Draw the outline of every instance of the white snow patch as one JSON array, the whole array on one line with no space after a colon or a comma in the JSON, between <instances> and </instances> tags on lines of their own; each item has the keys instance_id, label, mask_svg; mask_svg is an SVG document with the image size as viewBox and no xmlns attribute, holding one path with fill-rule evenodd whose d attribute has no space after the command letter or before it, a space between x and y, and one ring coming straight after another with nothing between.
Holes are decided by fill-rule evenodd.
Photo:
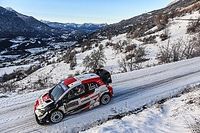
<instances>
[{"instance_id":1,"label":"white snow patch","mask_svg":"<svg viewBox=\"0 0 200 133\"><path fill-rule=\"evenodd\" d=\"M46 51L49 49L47 48L32 48L30 49L26 49L26 51L31 52L29 53L35 54Z\"/></svg>"},{"instance_id":2,"label":"white snow patch","mask_svg":"<svg viewBox=\"0 0 200 133\"><path fill-rule=\"evenodd\" d=\"M15 70L20 69L25 69L29 68L32 64L27 65L15 66L8 67L0 68L0 77L4 75L5 74L9 74L14 72Z\"/></svg>"},{"instance_id":3,"label":"white snow patch","mask_svg":"<svg viewBox=\"0 0 200 133\"><path fill-rule=\"evenodd\" d=\"M88 130L83 133L112 133L110 132L119 133L128 133L126 132L142 133L147 131L150 133L158 133L162 132L167 133L178 133L176 132L186 133L190 132L193 130L188 126L194 124L195 120L195 119L200 121L200 105L199 107L200 100L199 102L200 94L200 88L197 89L189 93L187 93L178 98L174 98L162 104L157 104L137 114L133 114L129 116L126 116L121 119L117 119L109 121L101 125Z\"/></svg>"}]
</instances>

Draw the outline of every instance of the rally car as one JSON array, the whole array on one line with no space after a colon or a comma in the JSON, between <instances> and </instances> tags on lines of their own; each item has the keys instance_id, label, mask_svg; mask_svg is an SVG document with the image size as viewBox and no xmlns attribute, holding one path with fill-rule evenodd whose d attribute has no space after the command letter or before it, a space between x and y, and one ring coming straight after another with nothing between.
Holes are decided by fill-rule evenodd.
<instances>
[{"instance_id":1,"label":"rally car","mask_svg":"<svg viewBox=\"0 0 200 133\"><path fill-rule=\"evenodd\" d=\"M102 80L100 76L94 73L90 73L92 74L86 74L73 77L70 77L64 80L51 89L46 93L42 95L39 99L37 99L34 105L34 111L36 119L38 123L38 124L42 124L50 122L52 123L56 123L61 122L65 115L67 115L77 113L84 110L90 109L97 106L101 104L105 105L109 103L113 95L113 90L111 86L104 82Z\"/></svg>"}]
</instances>

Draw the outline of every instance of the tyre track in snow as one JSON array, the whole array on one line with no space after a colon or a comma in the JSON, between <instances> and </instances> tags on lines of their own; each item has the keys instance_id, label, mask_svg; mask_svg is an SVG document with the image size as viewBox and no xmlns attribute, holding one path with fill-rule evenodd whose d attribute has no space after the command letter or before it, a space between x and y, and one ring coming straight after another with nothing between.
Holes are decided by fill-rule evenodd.
<instances>
[{"instance_id":1,"label":"tyre track in snow","mask_svg":"<svg viewBox=\"0 0 200 133\"><path fill-rule=\"evenodd\" d=\"M200 75L200 68L195 71L190 72L185 74L179 74L174 76L161 79L156 81L152 81L151 83L134 87L135 88L130 88L126 90L122 88L121 87L121 91L116 92L114 97L110 104L106 106L109 106L113 105L116 103L120 101L128 99L133 95L148 90L148 91L153 89L158 86L160 86L169 82L172 82L178 79L180 79L180 80L185 77L195 74ZM3 132L28 132L32 131L37 132L42 132L39 130L43 130L48 129L48 127L51 125L45 126L40 126L35 122L34 115L32 112L30 115L29 115L25 118L22 117L22 119L17 121L9 121L0 125L0 131ZM120 84L124 83L125 84L131 82L129 81L134 82L134 80L141 79L147 77L149 77L150 78L155 76L156 75L172 71L178 69L183 69L183 71L185 67L187 68L195 65L196 63L198 67L198 64L196 60L194 61L183 65L179 65L175 67L160 71L154 72L150 73L152 74L147 74L133 78L128 78L128 80L123 80L120 82L115 83L113 84L114 88L114 92L116 87ZM21 111L32 108L32 104L28 103L27 106L23 105L20 107L12 109L5 110L7 111L0 112L0 115L2 115L2 113L6 113L5 116L11 112L16 113L20 113L19 110L19 109L23 110ZM77 115L71 115L73 116L68 116L62 121L66 121L71 119L76 118ZM97 110L103 106L98 107L94 109L87 112L85 112L82 114L93 112L91 111ZM81 115L81 114L82 113L78 114ZM22 114L23 116L23 111Z\"/></svg>"},{"instance_id":2,"label":"tyre track in snow","mask_svg":"<svg viewBox=\"0 0 200 133\"><path fill-rule=\"evenodd\" d=\"M34 105L33 101L32 101L28 104L26 104L20 103L20 106L15 106L15 108L12 108L12 106L9 106L7 110L6 108L4 111L4 108L1 112L0 110L0 115L2 115L8 112L8 111L11 112L24 108L29 107ZM21 104L22 104L22 105L21 106ZM32 108L33 108L33 107L32 106Z\"/></svg>"},{"instance_id":3,"label":"tyre track in snow","mask_svg":"<svg viewBox=\"0 0 200 133\"><path fill-rule=\"evenodd\" d=\"M188 73L190 74L187 74L176 76L172 78L164 79L166 80L161 80L154 82L153 83L141 86L140 86L137 88L133 88L133 90L130 90L123 93L125 94L121 94L115 95L112 101L108 106L109 106L116 103L116 102L128 99L129 98L134 94L135 94L145 91L147 89L149 90L155 88L153 87L159 86L163 84L167 84L165 83L170 82L174 80L175 80L192 75L193 74L198 73L200 76L200 70L197 70L199 71ZM39 132L41 131L37 131L43 129L48 128L48 126L42 126L42 127L35 125L37 123L35 122L34 118L35 117L27 119L27 122L21 125L17 125L13 127L11 127L6 131L6 130L4 131L8 132L16 131L16 129L31 128L33 128L33 124L35 128L40 128L38 129L34 129L34 132ZM75 118L74 117L74 115L70 116L68 116L62 121L67 121L67 120ZM87 112L90 113L90 111L93 111L91 110ZM33 120L30 121L30 119L33 119ZM97 107L96 109L98 109ZM32 129L31 131L33 131ZM29 132L28 130L27 132Z\"/></svg>"},{"instance_id":4,"label":"tyre track in snow","mask_svg":"<svg viewBox=\"0 0 200 133\"><path fill-rule=\"evenodd\" d=\"M165 79L156 81L157 82L149 83L151 84L146 84L141 86L135 87L131 89L126 90L122 92L117 92L119 93L115 94L114 99L119 100L119 99L121 100L125 100L121 98L126 97L127 97L139 91L144 91L146 89L150 89L163 84L166 83L167 83L174 80L189 76L190 75L197 73L199 73L200 76L200 70L198 70L193 72L187 73L188 74L179 75Z\"/></svg>"},{"instance_id":5,"label":"tyre track in snow","mask_svg":"<svg viewBox=\"0 0 200 133\"><path fill-rule=\"evenodd\" d=\"M114 81L112 86L114 87L117 86L117 85L125 82L134 80L143 78L149 76L153 76L164 73L165 72L171 71L172 70L176 70L177 68L181 68L190 66L196 63L196 60L193 61L188 63L183 64L185 65L180 65L173 67L169 68L165 68L164 70L153 72L148 74L144 74L144 75L132 78L128 78L124 80L121 80L117 82ZM17 103L18 105L22 104L23 105L16 107L18 108L12 109L12 107L14 105L5 106L6 108L11 107L11 109L9 109L9 111L13 110L14 111L15 109L22 108L27 106L32 105L35 103L31 101L33 100L28 100L30 101L21 102L22 103ZM0 116L3 112L4 113L8 111L8 110L4 110L2 113L2 110L0 110ZM29 102L29 104L25 105L24 104L24 103L28 103Z\"/></svg>"},{"instance_id":6,"label":"tyre track in snow","mask_svg":"<svg viewBox=\"0 0 200 133\"><path fill-rule=\"evenodd\" d=\"M121 84L125 82L134 80L143 78L149 76L160 74L171 70L174 70L181 67L182 69L182 67L186 67L187 66L188 68L188 65L194 65L192 64L196 63L196 61L192 61L194 62L187 63L183 65L177 66L172 68L168 68L160 71L149 73L151 74L147 74L133 78L127 78L126 80L122 80L118 82L114 82L113 85L113 87L118 86L116 85ZM7 111L11 112L9 111L13 111L23 108L33 106L34 102L31 100L32 101L28 100L30 101L25 101L25 102L18 103L17 107L13 108L11 107L14 105L6 106L7 109L5 111L3 108L3 112L1 109L0 111L0 115L1 115L7 112ZM147 86L149 85L144 85L140 87L136 87L133 89L138 89L142 88L146 86ZM24 105L24 103L28 103L29 102L29 104ZM130 91L135 91L131 89ZM128 91L124 93L129 93ZM152 86L150 83L149 86ZM158 82L160 82L159 80ZM156 84L155 82L154 84Z\"/></svg>"}]
</instances>

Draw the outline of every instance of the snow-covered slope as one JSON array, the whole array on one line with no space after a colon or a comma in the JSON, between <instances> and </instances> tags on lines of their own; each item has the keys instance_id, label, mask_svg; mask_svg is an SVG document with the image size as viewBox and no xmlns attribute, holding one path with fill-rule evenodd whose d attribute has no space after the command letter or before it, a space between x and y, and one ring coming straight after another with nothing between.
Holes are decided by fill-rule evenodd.
<instances>
[{"instance_id":1,"label":"snow-covered slope","mask_svg":"<svg viewBox=\"0 0 200 133\"><path fill-rule=\"evenodd\" d=\"M0 18L1 16L0 25L1 23L0 32L0 37L3 38L11 37L16 36L14 37L25 35L23 36L30 37L37 37L41 36L41 37L46 35L49 36L56 33L57 32L53 31L54 29L43 23L32 17L21 14L17 12L12 9L6 9L0 6ZM58 32L57 33L58 35Z\"/></svg>"},{"instance_id":2,"label":"snow-covered slope","mask_svg":"<svg viewBox=\"0 0 200 133\"><path fill-rule=\"evenodd\" d=\"M128 42L128 44L136 44L141 46L145 48L146 54L145 58L149 59L149 60L141 64L142 67L150 66L154 65L158 63L157 55L161 46L164 46L168 44L168 43L170 39L171 45L172 45L181 40L187 42L195 36L195 34L193 35L187 34L187 27L189 22L187 21L182 21L178 19L186 19L195 18L193 19L200 17L200 16L199 12L194 12L191 14L186 14L185 16L174 18L175 19L169 21L168 27L168 31L170 36L170 38L162 42L159 36L166 31L164 30L160 31L149 35L138 38L134 38L134 39L127 38L127 34L121 34L117 36L112 37L111 40L106 39L101 41L100 44L104 45L104 51L106 58L106 60L105 69L109 70L112 73L117 73L121 72L118 61L123 57L126 56L122 53L116 53L116 51L110 46L106 46L106 43L109 42L113 43L117 43L124 40ZM26 78L16 83L19 87L23 88L27 86L27 87L31 88L31 85L35 82L42 78L44 78L48 76L47 83L48 84L55 84L61 80L67 77L68 75L73 74L78 71L78 72L82 72L85 68L82 63L84 58L88 55L90 55L93 50L96 49L95 44L92 46L92 50L89 50L82 53L80 48L76 48L77 53L76 55L77 61L77 65L74 70L70 70L70 64L65 64L67 63L61 62L55 63L42 68L30 75ZM142 42L141 40L146 37L150 37L148 36L157 36L155 40L158 42L152 44ZM154 28L149 30L156 30L156 26ZM61 56L60 54L57 55Z\"/></svg>"},{"instance_id":3,"label":"snow-covered slope","mask_svg":"<svg viewBox=\"0 0 200 133\"><path fill-rule=\"evenodd\" d=\"M178 2L179 1L181 0L171 0L170 4L168 6L172 5Z\"/></svg>"},{"instance_id":4,"label":"snow-covered slope","mask_svg":"<svg viewBox=\"0 0 200 133\"><path fill-rule=\"evenodd\" d=\"M19 95L12 94L7 96L7 99L5 95L0 97L0 131L4 133L5 132L77 132L97 125L108 120L108 118L121 113L130 111L141 107L147 104L151 105L156 101L160 100L164 98L172 96L184 90L184 88L192 84L196 84L200 83L200 58L193 58L195 59L186 60L174 63L162 65L137 71L120 74L115 74L112 76L113 80L114 96L112 100L109 104L105 106L101 106L91 110L74 115L68 116L61 122L55 125L39 126L36 122L34 118L33 107L34 100L46 90L33 92L25 94Z\"/></svg>"}]
</instances>

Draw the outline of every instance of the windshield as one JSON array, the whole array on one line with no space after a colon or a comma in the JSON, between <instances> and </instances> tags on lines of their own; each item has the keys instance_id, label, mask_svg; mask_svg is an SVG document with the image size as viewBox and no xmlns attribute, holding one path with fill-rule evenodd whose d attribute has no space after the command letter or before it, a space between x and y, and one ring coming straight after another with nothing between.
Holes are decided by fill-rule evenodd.
<instances>
[{"instance_id":1,"label":"windshield","mask_svg":"<svg viewBox=\"0 0 200 133\"><path fill-rule=\"evenodd\" d=\"M65 91L67 88L67 87L62 84L59 84L57 85L52 89L50 93L50 97L55 101L57 101L60 97Z\"/></svg>"}]
</instances>

